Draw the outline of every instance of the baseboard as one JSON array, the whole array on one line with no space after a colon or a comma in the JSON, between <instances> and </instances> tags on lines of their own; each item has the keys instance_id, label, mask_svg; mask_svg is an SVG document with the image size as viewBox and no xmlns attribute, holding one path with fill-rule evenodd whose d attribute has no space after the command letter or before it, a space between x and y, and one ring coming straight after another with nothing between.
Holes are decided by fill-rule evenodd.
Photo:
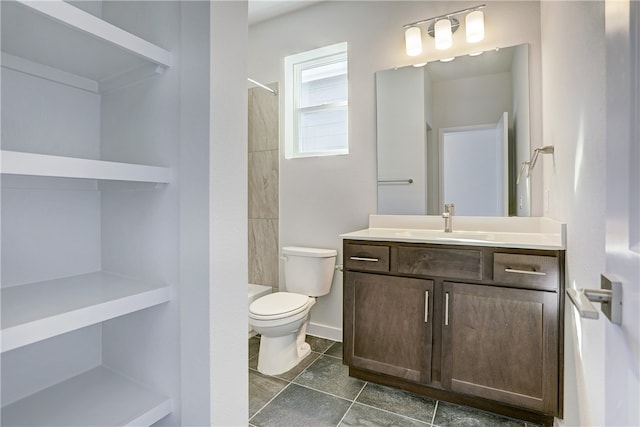
<instances>
[{"instance_id":1,"label":"baseboard","mask_svg":"<svg viewBox=\"0 0 640 427\"><path fill-rule=\"evenodd\" d=\"M342 329L334 327L310 322L307 328L307 334L319 337L336 341L342 342L343 338Z\"/></svg>"}]
</instances>

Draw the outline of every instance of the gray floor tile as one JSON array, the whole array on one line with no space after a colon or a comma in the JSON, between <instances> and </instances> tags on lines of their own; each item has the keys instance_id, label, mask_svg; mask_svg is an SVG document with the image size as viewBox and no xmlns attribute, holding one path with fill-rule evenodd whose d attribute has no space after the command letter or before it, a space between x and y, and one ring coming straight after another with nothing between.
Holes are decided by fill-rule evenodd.
<instances>
[{"instance_id":1,"label":"gray floor tile","mask_svg":"<svg viewBox=\"0 0 640 427\"><path fill-rule=\"evenodd\" d=\"M341 342L335 342L329 349L324 352L324 354L342 359L343 355L343 346Z\"/></svg>"},{"instance_id":2,"label":"gray floor tile","mask_svg":"<svg viewBox=\"0 0 640 427\"><path fill-rule=\"evenodd\" d=\"M367 383L364 389L357 398L357 402L383 409L402 415L429 423L432 421L436 404L436 400L409 392L402 390L370 383Z\"/></svg>"},{"instance_id":3,"label":"gray floor tile","mask_svg":"<svg viewBox=\"0 0 640 427\"><path fill-rule=\"evenodd\" d=\"M257 370L258 359L258 355L256 355L249 359L249 369Z\"/></svg>"},{"instance_id":4,"label":"gray floor tile","mask_svg":"<svg viewBox=\"0 0 640 427\"><path fill-rule=\"evenodd\" d=\"M248 357L251 358L257 355L259 350L260 340L258 337L254 336L249 339L248 347L249 351Z\"/></svg>"},{"instance_id":5,"label":"gray floor tile","mask_svg":"<svg viewBox=\"0 0 640 427\"><path fill-rule=\"evenodd\" d=\"M443 402L439 402L436 411L435 418L433 424L438 427L484 427L488 426L495 427L525 427L525 422L486 412L476 409L468 407L451 404Z\"/></svg>"},{"instance_id":6,"label":"gray floor tile","mask_svg":"<svg viewBox=\"0 0 640 427\"><path fill-rule=\"evenodd\" d=\"M397 389L365 382L348 376L348 367L342 364L342 343L309 336L307 340L314 351L292 370L277 376L266 376L257 372L259 337L249 339L249 408L250 426L260 427L267 426L287 427L292 426L327 426L334 427L342 420L340 426L429 426L432 419L435 427L540 427L535 424L509 418L467 407L441 402L422 396ZM351 401L357 397L357 402L351 406Z\"/></svg>"},{"instance_id":7,"label":"gray floor tile","mask_svg":"<svg viewBox=\"0 0 640 427\"><path fill-rule=\"evenodd\" d=\"M290 370L286 372L281 374L275 375L275 377L285 380L289 382L293 380L296 377L320 356L320 354L312 352L300 362L300 363ZM258 357L257 355L249 360L249 369L257 370L258 361Z\"/></svg>"},{"instance_id":8,"label":"gray floor tile","mask_svg":"<svg viewBox=\"0 0 640 427\"><path fill-rule=\"evenodd\" d=\"M321 355L318 353L312 352L307 356L296 366L290 370L282 374L277 375L278 378L284 379L291 382L295 378L318 358Z\"/></svg>"},{"instance_id":9,"label":"gray floor tile","mask_svg":"<svg viewBox=\"0 0 640 427\"><path fill-rule=\"evenodd\" d=\"M349 410L338 427L407 427L411 426L418 427L423 427L430 426L430 424L415 420L375 408L355 403Z\"/></svg>"},{"instance_id":10,"label":"gray floor tile","mask_svg":"<svg viewBox=\"0 0 640 427\"><path fill-rule=\"evenodd\" d=\"M288 382L277 378L263 375L258 372L249 370L249 419L283 389L288 385Z\"/></svg>"},{"instance_id":11,"label":"gray floor tile","mask_svg":"<svg viewBox=\"0 0 640 427\"><path fill-rule=\"evenodd\" d=\"M311 350L319 353L323 353L335 343L335 341L330 340L309 335L307 335L305 341L310 344Z\"/></svg>"},{"instance_id":12,"label":"gray floor tile","mask_svg":"<svg viewBox=\"0 0 640 427\"><path fill-rule=\"evenodd\" d=\"M303 385L344 398L354 400L366 382L348 376L348 367L339 360L335 358L326 356L321 356L294 380L294 382Z\"/></svg>"},{"instance_id":13,"label":"gray floor tile","mask_svg":"<svg viewBox=\"0 0 640 427\"><path fill-rule=\"evenodd\" d=\"M257 370L258 360L258 355L256 355L249 359L249 368L255 370Z\"/></svg>"},{"instance_id":14,"label":"gray floor tile","mask_svg":"<svg viewBox=\"0 0 640 427\"><path fill-rule=\"evenodd\" d=\"M286 388L266 407L251 419L250 423L258 427L280 427L285 426L336 427L350 406L349 401L300 386L292 383Z\"/></svg>"}]
</instances>

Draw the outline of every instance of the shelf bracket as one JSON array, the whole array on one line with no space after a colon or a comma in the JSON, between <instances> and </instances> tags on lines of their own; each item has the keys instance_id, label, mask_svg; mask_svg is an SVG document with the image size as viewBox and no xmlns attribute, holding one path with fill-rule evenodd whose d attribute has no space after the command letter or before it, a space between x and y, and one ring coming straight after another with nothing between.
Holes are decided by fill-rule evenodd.
<instances>
[{"instance_id":1,"label":"shelf bracket","mask_svg":"<svg viewBox=\"0 0 640 427\"><path fill-rule=\"evenodd\" d=\"M601 303L601 309L603 313L612 323L620 325L622 321L622 284L614 275L605 273L601 275L601 289L584 289L580 291L573 289L568 289L567 294L572 302L583 318L598 319L600 314L591 302Z\"/></svg>"},{"instance_id":2,"label":"shelf bracket","mask_svg":"<svg viewBox=\"0 0 640 427\"><path fill-rule=\"evenodd\" d=\"M163 74L167 68L166 66L149 63L137 68L103 80L99 82L99 90L102 94L125 87L151 77Z\"/></svg>"}]
</instances>

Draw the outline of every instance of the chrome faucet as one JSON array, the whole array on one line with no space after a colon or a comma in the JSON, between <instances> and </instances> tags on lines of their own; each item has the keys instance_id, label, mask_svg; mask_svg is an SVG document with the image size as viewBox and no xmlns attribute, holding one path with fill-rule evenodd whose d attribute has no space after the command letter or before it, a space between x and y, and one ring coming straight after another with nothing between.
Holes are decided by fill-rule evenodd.
<instances>
[{"instance_id":1,"label":"chrome faucet","mask_svg":"<svg viewBox=\"0 0 640 427\"><path fill-rule=\"evenodd\" d=\"M452 232L452 222L454 214L454 204L452 203L449 203L445 204L445 210L442 216L445 220L445 227L444 232Z\"/></svg>"}]
</instances>

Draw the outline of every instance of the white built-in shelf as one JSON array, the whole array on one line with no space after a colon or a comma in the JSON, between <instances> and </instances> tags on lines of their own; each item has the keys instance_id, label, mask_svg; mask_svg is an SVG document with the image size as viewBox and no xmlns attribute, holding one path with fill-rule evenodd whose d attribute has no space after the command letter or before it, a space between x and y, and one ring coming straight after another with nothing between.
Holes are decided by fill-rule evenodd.
<instances>
[{"instance_id":1,"label":"white built-in shelf","mask_svg":"<svg viewBox=\"0 0 640 427\"><path fill-rule=\"evenodd\" d=\"M171 297L170 288L165 284L144 282L105 272L96 272L81 275L3 288L1 292L1 348L2 352L11 350L68 332L169 301Z\"/></svg>"},{"instance_id":2,"label":"white built-in shelf","mask_svg":"<svg viewBox=\"0 0 640 427\"><path fill-rule=\"evenodd\" d=\"M137 182L168 183L171 177L170 168L97 160L40 154L2 150L0 153L2 174L52 177L98 179Z\"/></svg>"},{"instance_id":3,"label":"white built-in shelf","mask_svg":"<svg viewBox=\"0 0 640 427\"><path fill-rule=\"evenodd\" d=\"M105 367L100 366L84 373L36 393L2 408L1 425L6 426L149 426L170 413L172 409L171 399L136 383Z\"/></svg>"},{"instance_id":4,"label":"white built-in shelf","mask_svg":"<svg viewBox=\"0 0 640 427\"><path fill-rule=\"evenodd\" d=\"M72 5L61 0L35 1L18 0L1 2L2 66L94 92L101 92L126 83L127 75L134 79L161 72L172 64L172 56L168 51Z\"/></svg>"}]
</instances>

